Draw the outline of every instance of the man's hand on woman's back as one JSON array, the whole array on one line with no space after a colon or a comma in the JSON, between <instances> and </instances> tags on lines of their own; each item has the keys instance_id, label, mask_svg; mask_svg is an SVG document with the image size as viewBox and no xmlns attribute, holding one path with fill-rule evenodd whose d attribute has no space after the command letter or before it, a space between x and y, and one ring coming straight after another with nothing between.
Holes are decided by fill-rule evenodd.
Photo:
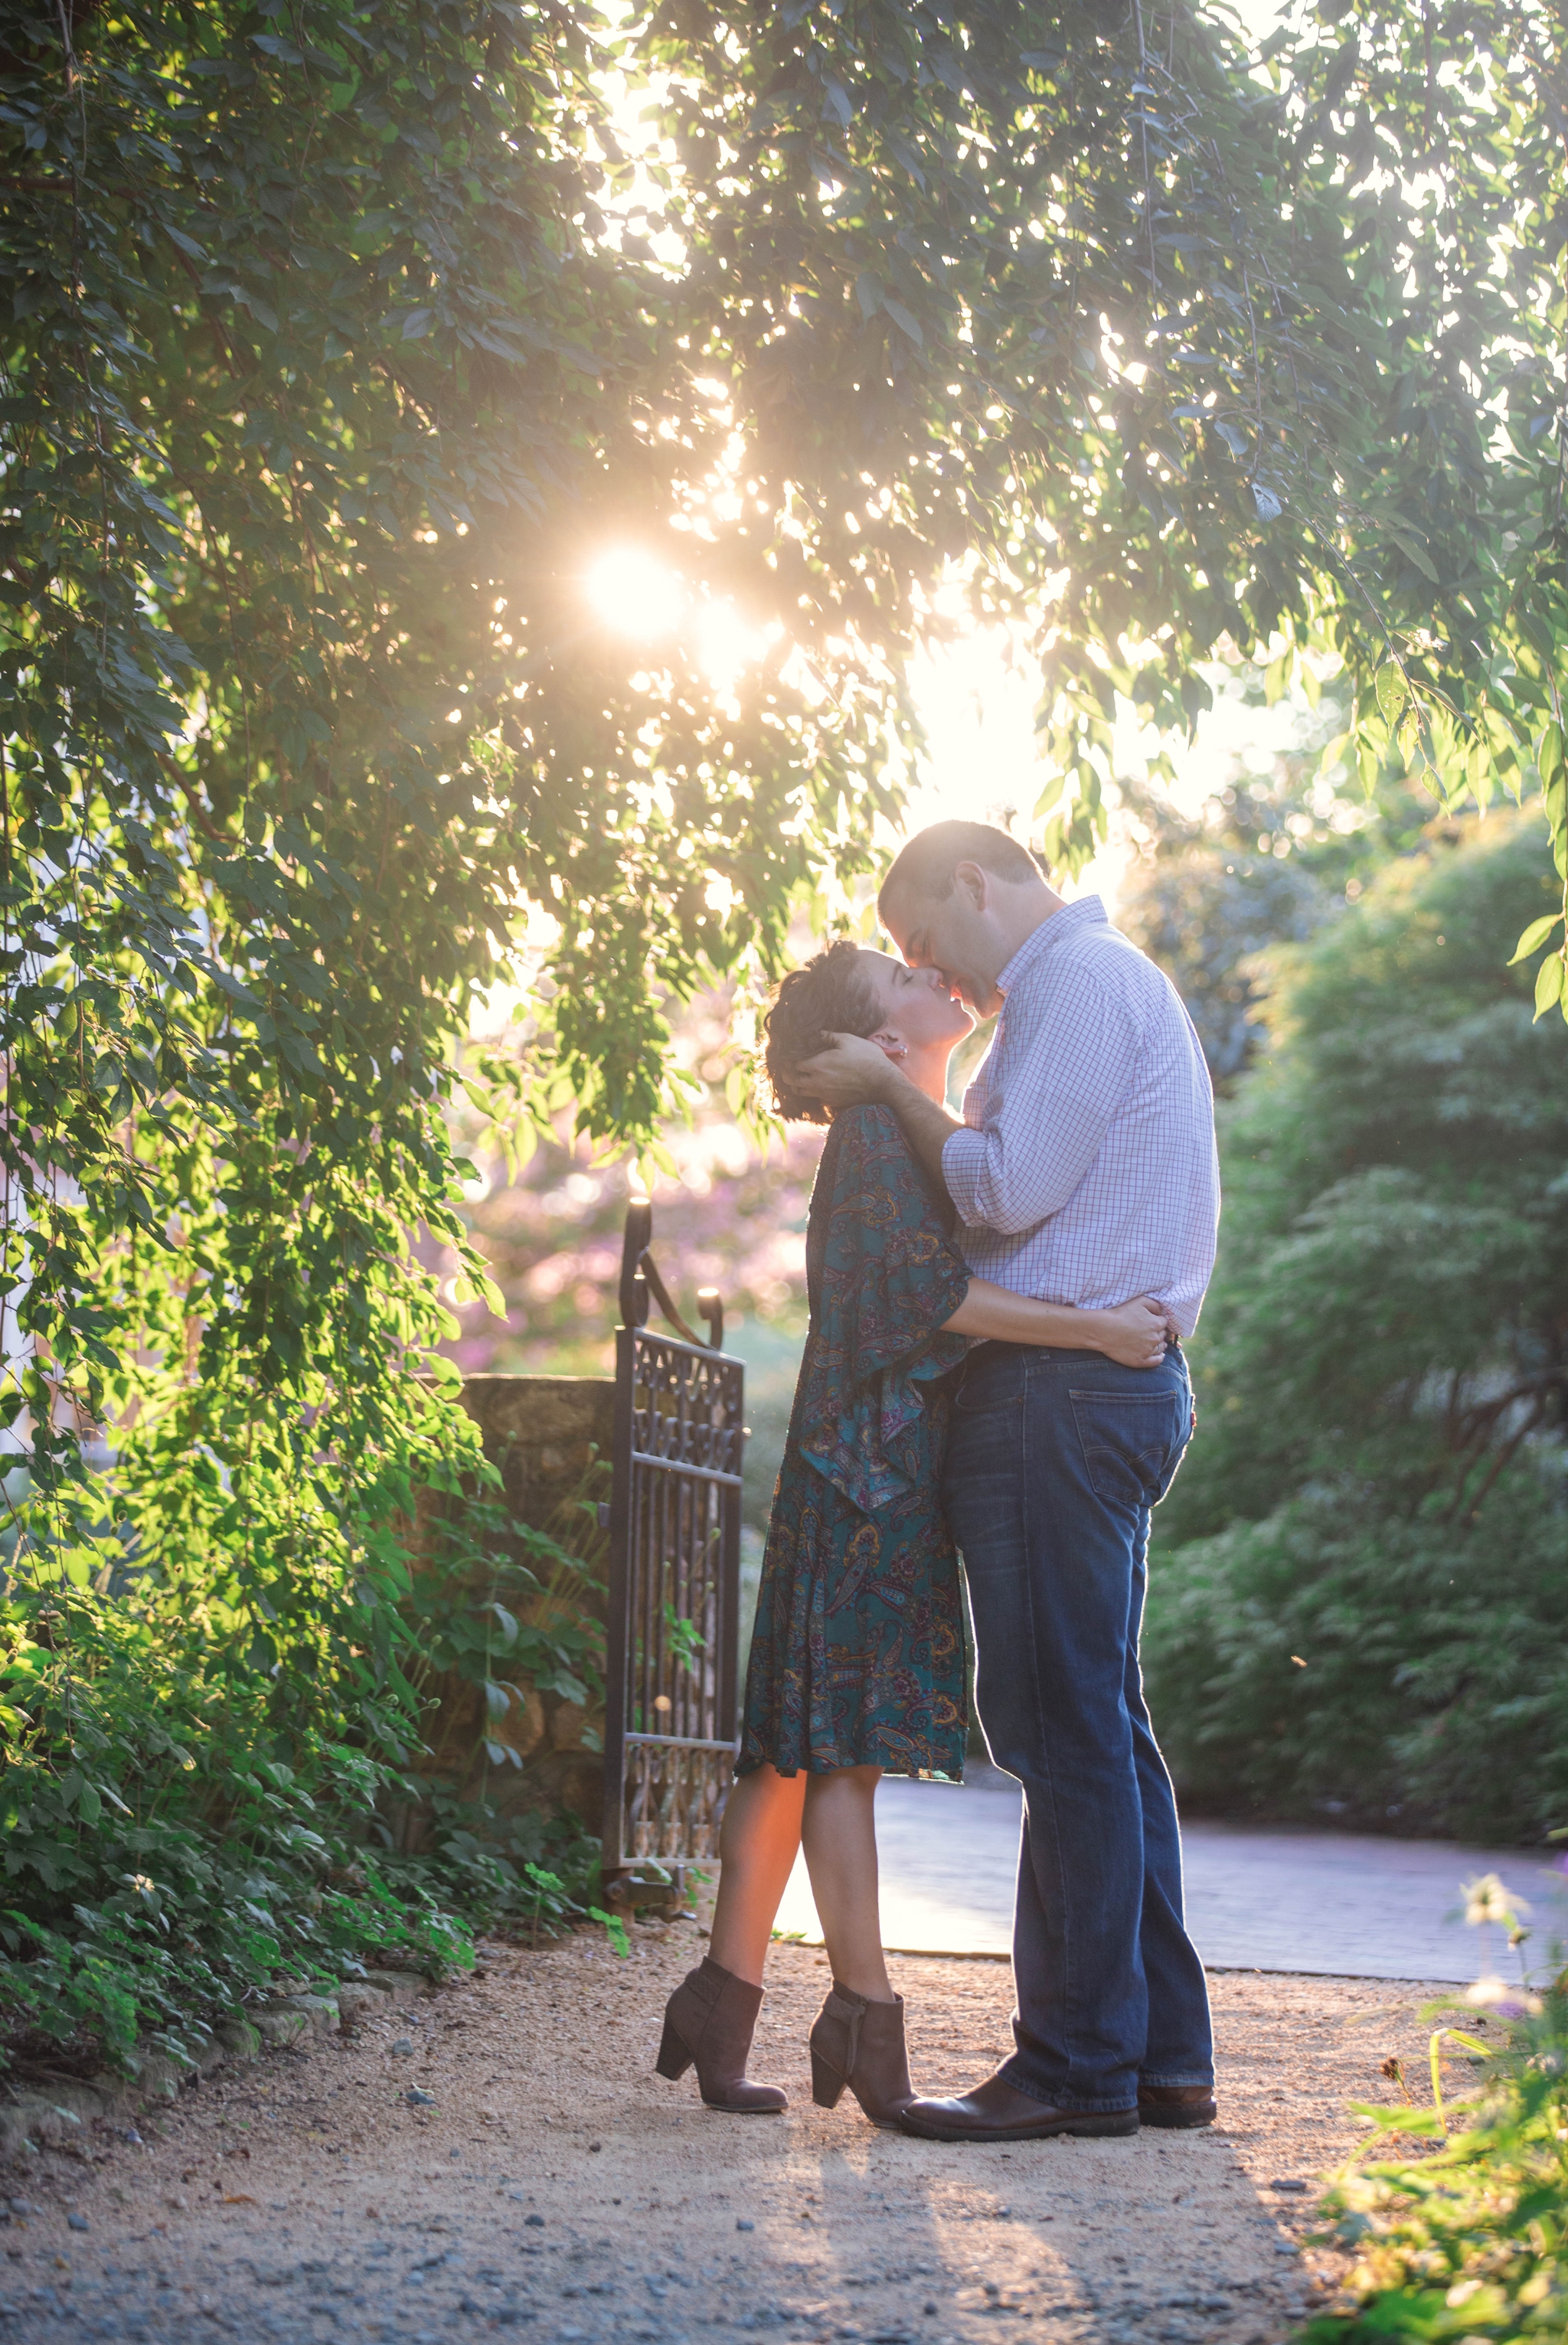
<instances>
[{"instance_id":1,"label":"man's hand on woman's back","mask_svg":"<svg viewBox=\"0 0 1568 2345\"><path fill-rule=\"evenodd\" d=\"M1165 1305L1145 1295L1117 1307L1092 1314L1096 1323L1093 1346L1120 1365L1138 1368L1157 1366L1165 1358L1168 1341L1176 1339L1178 1332Z\"/></svg>"}]
</instances>

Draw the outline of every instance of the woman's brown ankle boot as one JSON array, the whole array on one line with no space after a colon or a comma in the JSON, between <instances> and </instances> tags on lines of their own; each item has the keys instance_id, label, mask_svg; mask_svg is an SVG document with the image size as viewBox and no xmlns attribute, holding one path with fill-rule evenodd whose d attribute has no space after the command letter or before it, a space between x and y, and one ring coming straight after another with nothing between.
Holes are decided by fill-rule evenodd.
<instances>
[{"instance_id":1,"label":"woman's brown ankle boot","mask_svg":"<svg viewBox=\"0 0 1568 2345\"><path fill-rule=\"evenodd\" d=\"M890 2003L868 2000L835 1981L809 2035L814 2102L827 2108L835 2106L847 2084L871 2122L887 2128L896 2127L899 2110L913 2098L904 2037L904 2009L901 1996Z\"/></svg>"},{"instance_id":2,"label":"woman's brown ankle boot","mask_svg":"<svg viewBox=\"0 0 1568 2345\"><path fill-rule=\"evenodd\" d=\"M746 2078L745 2068L764 1991L740 1979L707 1957L678 1986L667 2004L656 2073L677 2080L695 2061L702 2099L707 2106L733 2113L772 2113L787 2107L787 2095L778 2087L753 2084Z\"/></svg>"}]
</instances>

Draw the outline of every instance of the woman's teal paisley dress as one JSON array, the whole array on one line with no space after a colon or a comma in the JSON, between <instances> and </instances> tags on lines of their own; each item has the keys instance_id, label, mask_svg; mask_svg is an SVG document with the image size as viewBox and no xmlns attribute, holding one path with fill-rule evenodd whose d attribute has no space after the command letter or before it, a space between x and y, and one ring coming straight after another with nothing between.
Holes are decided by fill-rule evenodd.
<instances>
[{"instance_id":1,"label":"woman's teal paisley dress","mask_svg":"<svg viewBox=\"0 0 1568 2345\"><path fill-rule=\"evenodd\" d=\"M834 1117L812 1193L806 1243L810 1324L770 1521L751 1648L738 1773L769 1761L784 1775L875 1763L890 1772L960 1781L966 1729L964 1647L957 1558L938 1496L948 1422L947 1372L963 1356L963 1339L939 1331L966 1296L970 1275L948 1235L949 1213L930 1189L887 1108L860 1107Z\"/></svg>"}]
</instances>

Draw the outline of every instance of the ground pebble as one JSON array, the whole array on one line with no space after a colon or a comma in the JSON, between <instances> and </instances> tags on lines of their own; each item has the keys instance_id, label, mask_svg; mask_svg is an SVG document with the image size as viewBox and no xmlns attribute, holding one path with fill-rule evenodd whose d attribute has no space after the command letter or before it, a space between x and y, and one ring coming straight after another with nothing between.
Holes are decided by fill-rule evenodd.
<instances>
[{"instance_id":1,"label":"ground pebble","mask_svg":"<svg viewBox=\"0 0 1568 2345\"><path fill-rule=\"evenodd\" d=\"M738 2232L752 2232L755 2228L755 2223L750 2218L738 2218L736 2223L736 2228Z\"/></svg>"}]
</instances>

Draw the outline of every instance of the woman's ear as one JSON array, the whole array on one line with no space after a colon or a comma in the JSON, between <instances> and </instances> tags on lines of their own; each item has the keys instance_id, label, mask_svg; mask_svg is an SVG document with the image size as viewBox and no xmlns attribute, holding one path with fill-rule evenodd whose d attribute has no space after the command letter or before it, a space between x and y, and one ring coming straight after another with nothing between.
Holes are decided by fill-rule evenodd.
<instances>
[{"instance_id":1,"label":"woman's ear","mask_svg":"<svg viewBox=\"0 0 1568 2345\"><path fill-rule=\"evenodd\" d=\"M901 1061L908 1056L908 1046L898 1035L889 1030L880 1030L869 1038L891 1061Z\"/></svg>"}]
</instances>

